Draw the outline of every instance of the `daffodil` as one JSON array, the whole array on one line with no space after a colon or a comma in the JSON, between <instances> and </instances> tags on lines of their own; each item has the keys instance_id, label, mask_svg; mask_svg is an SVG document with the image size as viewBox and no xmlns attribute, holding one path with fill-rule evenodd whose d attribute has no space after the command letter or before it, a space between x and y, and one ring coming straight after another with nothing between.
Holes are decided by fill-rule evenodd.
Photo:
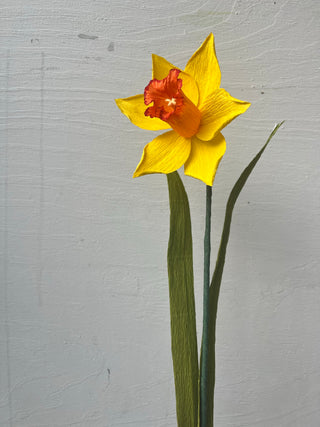
<instances>
[{"instance_id":1,"label":"daffodil","mask_svg":"<svg viewBox=\"0 0 320 427\"><path fill-rule=\"evenodd\" d=\"M212 186L216 171L226 149L226 142L220 131L236 117L246 111L250 103L233 98L230 94L220 87L221 74L215 51L213 34L210 34L199 48L192 56L183 71L160 56L152 55L153 69L152 79L146 87L143 94L116 100L118 107L136 126L148 130L172 129L158 136L145 146L141 159L133 175L135 177L153 173L162 173L167 174L177 170L183 165L185 174L201 180L207 185Z\"/></svg>"}]
</instances>

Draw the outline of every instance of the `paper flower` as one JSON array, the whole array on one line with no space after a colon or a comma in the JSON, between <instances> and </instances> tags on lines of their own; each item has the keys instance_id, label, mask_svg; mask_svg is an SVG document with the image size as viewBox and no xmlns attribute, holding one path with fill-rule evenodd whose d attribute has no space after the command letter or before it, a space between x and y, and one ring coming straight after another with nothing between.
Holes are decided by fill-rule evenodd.
<instances>
[{"instance_id":1,"label":"paper flower","mask_svg":"<svg viewBox=\"0 0 320 427\"><path fill-rule=\"evenodd\" d=\"M173 129L168 132L158 136L145 146L141 160L134 173L134 177L155 173L162 173L167 174L177 170L183 165L185 174L201 180L206 184L212 186L215 174L220 161L225 152L226 142L220 131L236 117L246 111L250 103L236 99L220 87L221 74L215 51L213 34L210 34L200 47L192 56L188 62L184 71L176 67L160 56L152 55L153 65L153 78L146 87L143 94L123 99L117 99L116 102L121 111L138 127L149 130Z\"/></svg>"}]
</instances>

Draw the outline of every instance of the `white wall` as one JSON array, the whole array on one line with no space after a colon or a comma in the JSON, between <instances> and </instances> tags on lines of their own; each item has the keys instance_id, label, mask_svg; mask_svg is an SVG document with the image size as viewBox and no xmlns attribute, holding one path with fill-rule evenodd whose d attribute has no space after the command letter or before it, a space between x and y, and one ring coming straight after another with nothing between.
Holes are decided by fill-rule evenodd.
<instances>
[{"instance_id":1,"label":"white wall","mask_svg":"<svg viewBox=\"0 0 320 427\"><path fill-rule=\"evenodd\" d=\"M245 187L235 210L219 308L217 349L216 427L318 427L320 418L319 267L319 73L319 2L315 0L225 0L145 1L121 0L1 0L0 33L1 221L1 371L0 426L7 427L85 426L90 427L176 427L173 379L171 362L166 255L169 211L166 179L163 174L131 179L144 147L154 134L134 127L118 110L113 99L141 93L151 76L151 53L157 53L182 67L208 34L213 31L222 72L222 85L234 96L252 102L251 108L224 131L228 147L215 182L213 200L213 262L221 227L227 195L239 174L263 144L276 122L286 120ZM190 198L193 224L196 300L199 332L201 323L202 255L205 185L187 176L184 181Z\"/></svg>"}]
</instances>

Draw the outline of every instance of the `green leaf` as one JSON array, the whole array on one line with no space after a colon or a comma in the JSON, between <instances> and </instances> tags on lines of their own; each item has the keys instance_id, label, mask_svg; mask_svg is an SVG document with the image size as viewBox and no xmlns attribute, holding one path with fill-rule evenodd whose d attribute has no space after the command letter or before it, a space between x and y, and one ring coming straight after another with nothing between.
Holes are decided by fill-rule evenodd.
<instances>
[{"instance_id":1,"label":"green leaf","mask_svg":"<svg viewBox=\"0 0 320 427\"><path fill-rule=\"evenodd\" d=\"M192 236L190 214L188 199L182 182L177 171L167 175L169 192L170 212L170 233L167 258L169 285L171 328L171 340L176 398L176 407L178 427L196 427L198 420L198 378L199 374L197 344L193 275Z\"/></svg>"},{"instance_id":2,"label":"green leaf","mask_svg":"<svg viewBox=\"0 0 320 427\"><path fill-rule=\"evenodd\" d=\"M282 121L281 123L277 124L263 147L245 169L234 186L231 192L227 204L224 225L221 238L220 246L217 258L215 269L211 283L209 296L210 300L210 306L209 310L210 314L209 333L209 371L207 405L208 411L207 418L209 422L207 427L212 427L213 425L214 388L215 382L215 351L216 329L216 325L218 302L222 276L225 260L226 252L230 231L231 222L233 210L237 199L249 176L274 135L284 122Z\"/></svg>"}]
</instances>

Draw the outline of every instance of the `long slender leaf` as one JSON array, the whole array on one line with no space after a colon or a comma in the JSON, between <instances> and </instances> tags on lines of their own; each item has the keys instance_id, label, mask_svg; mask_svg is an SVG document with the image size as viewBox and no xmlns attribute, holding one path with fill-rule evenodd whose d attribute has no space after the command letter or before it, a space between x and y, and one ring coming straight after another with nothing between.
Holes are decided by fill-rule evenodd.
<instances>
[{"instance_id":1,"label":"long slender leaf","mask_svg":"<svg viewBox=\"0 0 320 427\"><path fill-rule=\"evenodd\" d=\"M224 225L221 238L220 246L217 258L215 269L211 283L209 296L210 300L209 349L209 370L207 404L208 411L207 418L209 421L207 427L213 427L213 421L214 394L215 376L215 352L216 330L216 325L218 302L222 276L225 260L226 252L230 231L231 221L234 207L237 199L249 176L274 135L283 123L283 121L275 126L264 146L244 170L231 191L227 204Z\"/></svg>"},{"instance_id":2,"label":"long slender leaf","mask_svg":"<svg viewBox=\"0 0 320 427\"><path fill-rule=\"evenodd\" d=\"M198 378L199 374L196 329L195 307L194 294L192 240L190 215L188 199L182 182L177 171L167 175L169 192L170 210L170 233L167 258L168 266L171 324L171 340L176 398L176 406L178 427L196 427L198 420Z\"/></svg>"}]
</instances>

